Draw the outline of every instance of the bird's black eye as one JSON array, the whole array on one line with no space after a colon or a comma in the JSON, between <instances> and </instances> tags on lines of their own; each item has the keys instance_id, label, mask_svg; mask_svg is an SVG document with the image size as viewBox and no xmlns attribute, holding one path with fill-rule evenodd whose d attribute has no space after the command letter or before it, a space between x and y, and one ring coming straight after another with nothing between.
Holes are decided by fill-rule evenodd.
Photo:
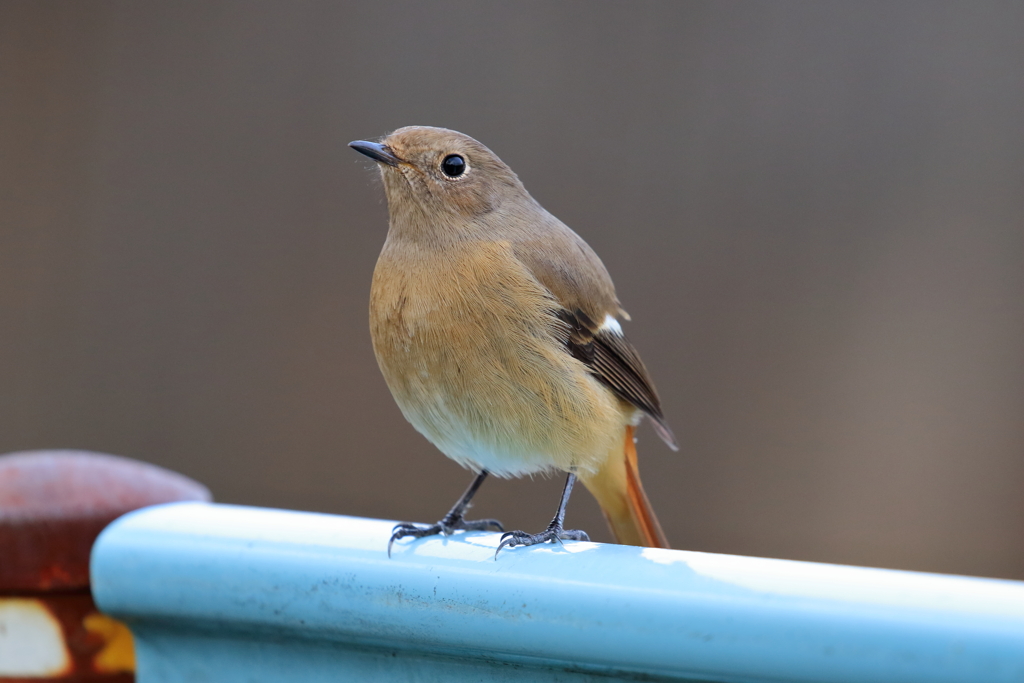
<instances>
[{"instance_id":1,"label":"bird's black eye","mask_svg":"<svg viewBox=\"0 0 1024 683\"><path fill-rule=\"evenodd\" d=\"M452 154L445 157L441 164L441 171L447 176L453 178L461 176L465 172L466 164L462 156L454 154Z\"/></svg>"}]
</instances>

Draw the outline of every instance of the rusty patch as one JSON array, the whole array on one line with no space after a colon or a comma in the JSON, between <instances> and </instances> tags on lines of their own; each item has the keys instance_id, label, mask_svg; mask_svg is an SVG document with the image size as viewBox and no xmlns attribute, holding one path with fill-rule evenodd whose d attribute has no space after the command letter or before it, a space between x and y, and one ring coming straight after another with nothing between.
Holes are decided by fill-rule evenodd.
<instances>
[{"instance_id":1,"label":"rusty patch","mask_svg":"<svg viewBox=\"0 0 1024 683\"><path fill-rule=\"evenodd\" d=\"M204 486L183 476L153 465L113 456L80 451L34 451L0 456L0 574L0 594L87 588L89 581L89 554L95 538L106 525L126 512L149 505L184 500L210 500L210 493Z\"/></svg>"}]
</instances>

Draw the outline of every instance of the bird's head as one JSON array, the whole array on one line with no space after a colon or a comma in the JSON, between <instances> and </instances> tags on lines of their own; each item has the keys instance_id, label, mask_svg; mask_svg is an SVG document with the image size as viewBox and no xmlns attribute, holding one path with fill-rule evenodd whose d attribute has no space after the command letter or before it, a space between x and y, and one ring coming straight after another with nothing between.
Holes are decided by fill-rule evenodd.
<instances>
[{"instance_id":1,"label":"bird's head","mask_svg":"<svg viewBox=\"0 0 1024 683\"><path fill-rule=\"evenodd\" d=\"M379 141L353 141L349 146L377 162L381 171L393 224L403 221L428 222L421 229L439 229L489 214L511 200L529 198L514 172L486 147L471 137L448 129L420 126L411 126L396 130Z\"/></svg>"}]
</instances>

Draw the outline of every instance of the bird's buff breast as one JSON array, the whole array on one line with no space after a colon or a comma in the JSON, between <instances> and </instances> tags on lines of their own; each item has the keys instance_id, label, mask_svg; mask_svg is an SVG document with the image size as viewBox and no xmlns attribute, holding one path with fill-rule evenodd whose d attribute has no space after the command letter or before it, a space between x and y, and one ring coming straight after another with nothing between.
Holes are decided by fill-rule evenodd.
<instances>
[{"instance_id":1,"label":"bird's buff breast","mask_svg":"<svg viewBox=\"0 0 1024 683\"><path fill-rule=\"evenodd\" d=\"M559 322L551 313L553 302L548 292L513 258L508 243L478 244L463 253L452 248L439 255L403 253L401 246L386 245L375 270L370 305L371 331L376 357L392 394L408 421L450 458L474 470L486 469L499 476L516 476L553 469L592 472L614 451L632 414L562 347L555 335Z\"/></svg>"}]
</instances>

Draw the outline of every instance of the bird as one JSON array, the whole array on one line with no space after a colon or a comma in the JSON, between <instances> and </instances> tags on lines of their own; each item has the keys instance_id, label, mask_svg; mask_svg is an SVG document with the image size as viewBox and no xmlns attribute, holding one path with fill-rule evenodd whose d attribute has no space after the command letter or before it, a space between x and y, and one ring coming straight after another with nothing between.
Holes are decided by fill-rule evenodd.
<instances>
[{"instance_id":1,"label":"bird","mask_svg":"<svg viewBox=\"0 0 1024 683\"><path fill-rule=\"evenodd\" d=\"M566 506L577 478L594 495L618 544L668 548L669 544L640 482L634 432L645 416L671 450L679 450L650 376L619 320L629 320L603 262L582 238L546 210L526 190L518 177L495 153L470 136L444 128L409 125L375 140L354 140L348 146L375 161L380 170L389 213L389 229L373 273L370 298L370 330L377 363L396 402L407 421L445 455L475 474L470 486L446 515L432 526L405 522L395 525L388 543L389 557L395 541L467 530L505 530L496 519L468 520L465 515L475 494L489 474L504 478L561 472L567 476L554 518L545 530L535 534L519 530L503 533L494 556L507 547L590 540L586 531L564 528Z\"/></svg>"}]
</instances>

